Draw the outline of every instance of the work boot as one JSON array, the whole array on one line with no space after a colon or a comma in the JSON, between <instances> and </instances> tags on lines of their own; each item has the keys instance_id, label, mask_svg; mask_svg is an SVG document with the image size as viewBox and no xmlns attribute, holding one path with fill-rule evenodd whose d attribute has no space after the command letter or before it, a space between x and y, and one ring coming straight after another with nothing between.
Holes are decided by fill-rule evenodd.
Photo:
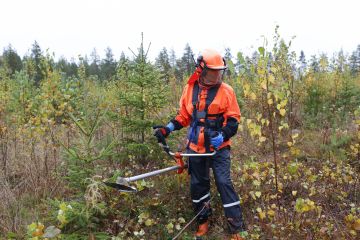
<instances>
[{"instance_id":1,"label":"work boot","mask_svg":"<svg viewBox=\"0 0 360 240\"><path fill-rule=\"evenodd\" d=\"M196 239L202 239L203 236L206 235L207 231L208 233L209 227L209 222L207 219L206 221L199 225L196 233L195 234Z\"/></svg>"},{"instance_id":2,"label":"work boot","mask_svg":"<svg viewBox=\"0 0 360 240\"><path fill-rule=\"evenodd\" d=\"M240 236L240 234L232 234L230 238L230 240L246 240Z\"/></svg>"}]
</instances>

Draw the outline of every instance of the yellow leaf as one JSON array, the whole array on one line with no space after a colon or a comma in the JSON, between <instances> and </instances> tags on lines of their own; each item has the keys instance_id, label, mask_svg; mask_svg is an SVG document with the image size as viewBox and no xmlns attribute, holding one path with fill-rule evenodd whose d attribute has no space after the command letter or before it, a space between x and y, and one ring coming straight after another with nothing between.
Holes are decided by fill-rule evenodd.
<instances>
[{"instance_id":1,"label":"yellow leaf","mask_svg":"<svg viewBox=\"0 0 360 240\"><path fill-rule=\"evenodd\" d=\"M272 217L275 215L275 211L274 211L270 209L270 210L267 211L267 214Z\"/></svg>"},{"instance_id":2,"label":"yellow leaf","mask_svg":"<svg viewBox=\"0 0 360 240\"><path fill-rule=\"evenodd\" d=\"M292 138L295 139L300 135L297 133L296 133L292 135Z\"/></svg>"},{"instance_id":3,"label":"yellow leaf","mask_svg":"<svg viewBox=\"0 0 360 240\"><path fill-rule=\"evenodd\" d=\"M286 110L284 109L280 109L280 114L281 116L285 116L286 112Z\"/></svg>"},{"instance_id":4,"label":"yellow leaf","mask_svg":"<svg viewBox=\"0 0 360 240\"><path fill-rule=\"evenodd\" d=\"M270 97L270 99L268 99L267 103L269 104L267 105L272 105L273 103L273 101Z\"/></svg>"},{"instance_id":5,"label":"yellow leaf","mask_svg":"<svg viewBox=\"0 0 360 240\"><path fill-rule=\"evenodd\" d=\"M249 193L254 200L256 200L256 197L253 191L250 191Z\"/></svg>"},{"instance_id":6,"label":"yellow leaf","mask_svg":"<svg viewBox=\"0 0 360 240\"><path fill-rule=\"evenodd\" d=\"M289 100L285 99L280 102L281 107L285 107L288 101Z\"/></svg>"},{"instance_id":7,"label":"yellow leaf","mask_svg":"<svg viewBox=\"0 0 360 240\"><path fill-rule=\"evenodd\" d=\"M259 182L261 181L255 180L253 182L254 187L255 186L260 186L261 183Z\"/></svg>"},{"instance_id":8,"label":"yellow leaf","mask_svg":"<svg viewBox=\"0 0 360 240\"><path fill-rule=\"evenodd\" d=\"M149 226L153 225L153 221L151 219L147 219L145 222L146 227L147 226Z\"/></svg>"},{"instance_id":9,"label":"yellow leaf","mask_svg":"<svg viewBox=\"0 0 360 240\"><path fill-rule=\"evenodd\" d=\"M274 93L275 101L278 101L279 97L277 93Z\"/></svg>"},{"instance_id":10,"label":"yellow leaf","mask_svg":"<svg viewBox=\"0 0 360 240\"><path fill-rule=\"evenodd\" d=\"M256 116L257 121L261 121L260 120L262 116L261 112L260 114L259 112Z\"/></svg>"},{"instance_id":11,"label":"yellow leaf","mask_svg":"<svg viewBox=\"0 0 360 240\"><path fill-rule=\"evenodd\" d=\"M36 229L32 234L33 237L38 237L43 235L44 234L42 230L38 229Z\"/></svg>"},{"instance_id":12,"label":"yellow leaf","mask_svg":"<svg viewBox=\"0 0 360 240\"><path fill-rule=\"evenodd\" d=\"M38 225L37 229L42 230L44 229L44 225L40 223L38 223Z\"/></svg>"},{"instance_id":13,"label":"yellow leaf","mask_svg":"<svg viewBox=\"0 0 360 240\"><path fill-rule=\"evenodd\" d=\"M244 84L244 89L250 89L250 85L247 83Z\"/></svg>"},{"instance_id":14,"label":"yellow leaf","mask_svg":"<svg viewBox=\"0 0 360 240\"><path fill-rule=\"evenodd\" d=\"M287 144L290 148L293 144L292 142L287 142Z\"/></svg>"},{"instance_id":15,"label":"yellow leaf","mask_svg":"<svg viewBox=\"0 0 360 240\"><path fill-rule=\"evenodd\" d=\"M173 229L174 227L173 223L170 223L166 225L166 226L168 233L173 233Z\"/></svg>"},{"instance_id":16,"label":"yellow leaf","mask_svg":"<svg viewBox=\"0 0 360 240\"><path fill-rule=\"evenodd\" d=\"M311 209L309 205L305 204L302 209L304 213L305 212L312 210Z\"/></svg>"},{"instance_id":17,"label":"yellow leaf","mask_svg":"<svg viewBox=\"0 0 360 240\"><path fill-rule=\"evenodd\" d=\"M260 198L261 194L261 193L262 192L259 191L255 192L256 197L259 198Z\"/></svg>"},{"instance_id":18,"label":"yellow leaf","mask_svg":"<svg viewBox=\"0 0 360 240\"><path fill-rule=\"evenodd\" d=\"M296 196L297 192L298 191L292 191L292 195L295 196Z\"/></svg>"},{"instance_id":19,"label":"yellow leaf","mask_svg":"<svg viewBox=\"0 0 360 240\"><path fill-rule=\"evenodd\" d=\"M252 175L254 178L259 179L260 179L260 177L259 172L255 171Z\"/></svg>"},{"instance_id":20,"label":"yellow leaf","mask_svg":"<svg viewBox=\"0 0 360 240\"><path fill-rule=\"evenodd\" d=\"M262 142L266 141L266 137L263 136L259 138L259 141Z\"/></svg>"},{"instance_id":21,"label":"yellow leaf","mask_svg":"<svg viewBox=\"0 0 360 240\"><path fill-rule=\"evenodd\" d=\"M248 84L244 84L244 94L246 97L249 93L250 89L250 85Z\"/></svg>"},{"instance_id":22,"label":"yellow leaf","mask_svg":"<svg viewBox=\"0 0 360 240\"><path fill-rule=\"evenodd\" d=\"M266 213L264 212L259 212L259 216L261 220L265 218L266 217Z\"/></svg>"},{"instance_id":23,"label":"yellow leaf","mask_svg":"<svg viewBox=\"0 0 360 240\"><path fill-rule=\"evenodd\" d=\"M67 209L66 202L65 204L64 202L60 204L59 207L61 210L65 212Z\"/></svg>"},{"instance_id":24,"label":"yellow leaf","mask_svg":"<svg viewBox=\"0 0 360 240\"><path fill-rule=\"evenodd\" d=\"M261 87L265 90L267 90L267 86L265 81L264 81L262 82L261 83Z\"/></svg>"},{"instance_id":25,"label":"yellow leaf","mask_svg":"<svg viewBox=\"0 0 360 240\"><path fill-rule=\"evenodd\" d=\"M275 78L274 75L270 75L269 78L269 82L274 83L275 82Z\"/></svg>"},{"instance_id":26,"label":"yellow leaf","mask_svg":"<svg viewBox=\"0 0 360 240\"><path fill-rule=\"evenodd\" d=\"M256 100L256 98L257 98L255 93L253 91L250 95L250 99L252 100Z\"/></svg>"},{"instance_id":27,"label":"yellow leaf","mask_svg":"<svg viewBox=\"0 0 360 240\"><path fill-rule=\"evenodd\" d=\"M353 226L355 230L360 231L360 219L358 219L354 222Z\"/></svg>"}]
</instances>

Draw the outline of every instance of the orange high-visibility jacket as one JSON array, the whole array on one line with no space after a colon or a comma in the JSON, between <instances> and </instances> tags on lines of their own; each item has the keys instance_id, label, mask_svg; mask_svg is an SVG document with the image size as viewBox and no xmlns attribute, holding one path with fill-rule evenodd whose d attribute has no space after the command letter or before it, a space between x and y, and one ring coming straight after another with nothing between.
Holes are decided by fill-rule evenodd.
<instances>
[{"instance_id":1,"label":"orange high-visibility jacket","mask_svg":"<svg viewBox=\"0 0 360 240\"><path fill-rule=\"evenodd\" d=\"M235 134L237 129L237 125L240 120L241 115L239 106L236 97L235 93L231 86L225 83L221 83L214 99L208 108L208 115L223 113L223 127L226 127L230 119L236 122L236 128L235 133L226 136L226 131L223 132L223 136L225 133L223 144L218 148L220 149L231 144L230 137ZM192 121L193 105L192 101L193 95L194 83L188 83L184 88L180 101L180 108L177 115L174 120L176 120L182 127L186 127L190 125ZM197 144L192 142L189 144L189 148L196 152L201 153L206 153L205 145L204 132L204 127L202 127L198 135ZM203 88L199 87L199 96L198 111L204 111L207 95L208 90Z\"/></svg>"}]
</instances>

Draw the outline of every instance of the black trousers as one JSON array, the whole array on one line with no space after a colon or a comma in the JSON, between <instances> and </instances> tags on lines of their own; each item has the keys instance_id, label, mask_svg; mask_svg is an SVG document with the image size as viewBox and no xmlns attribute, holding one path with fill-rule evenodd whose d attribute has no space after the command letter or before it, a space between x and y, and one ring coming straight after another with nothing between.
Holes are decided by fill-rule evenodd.
<instances>
[{"instance_id":1,"label":"black trousers","mask_svg":"<svg viewBox=\"0 0 360 240\"><path fill-rule=\"evenodd\" d=\"M239 197L235 191L230 176L230 167L231 163L230 156L230 148L223 148L217 152L213 157L189 157L189 172L191 175L191 196L195 215L203 208L205 203L209 201L210 197L210 188L209 169L212 168L218 192L220 193L221 198L225 215L228 221L229 233L236 233L240 231L244 231L245 229ZM199 223L205 222L212 213L211 206L203 210L197 219Z\"/></svg>"}]
</instances>

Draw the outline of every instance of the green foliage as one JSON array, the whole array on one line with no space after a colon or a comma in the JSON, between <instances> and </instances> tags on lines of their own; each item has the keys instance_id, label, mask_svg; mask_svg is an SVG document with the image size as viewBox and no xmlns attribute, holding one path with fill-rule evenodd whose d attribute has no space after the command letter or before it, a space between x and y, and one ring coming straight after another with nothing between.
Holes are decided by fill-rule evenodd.
<instances>
[{"instance_id":1,"label":"green foliage","mask_svg":"<svg viewBox=\"0 0 360 240\"><path fill-rule=\"evenodd\" d=\"M16 50L13 49L11 45L8 46L8 47L4 49L2 59L3 65L8 69L8 73L11 75L18 71L20 71L22 68L22 62L20 57L17 53Z\"/></svg>"},{"instance_id":2,"label":"green foliage","mask_svg":"<svg viewBox=\"0 0 360 240\"><path fill-rule=\"evenodd\" d=\"M299 198L296 200L295 207L296 212L302 213L310 211L316 208L314 202L309 199L305 199Z\"/></svg>"},{"instance_id":3,"label":"green foliage","mask_svg":"<svg viewBox=\"0 0 360 240\"><path fill-rule=\"evenodd\" d=\"M193 216L189 194L189 176L168 174L132 183L139 190L137 194L120 193L103 185L103 180L115 181L118 176L127 177L161 168L173 164L170 159L164 160L164 156L151 132L151 125L167 122L176 112L183 85L193 70L192 50L188 44L182 57L176 59L174 51L162 50L154 65L150 62L142 42L133 59L122 54L120 61L115 60L109 47L106 51L106 57L102 60L94 50L89 61L86 55L77 62L60 59L56 62L50 54L42 52L38 44L34 43L31 55L20 61L13 47L6 48L0 60L0 185L2 192L0 206L0 236L11 239L165 239L173 237ZM223 80L234 87L242 109L242 118L238 133L232 140L232 177L234 186L240 195L246 222L248 226L247 239L358 239L360 229L359 185L360 155L360 87L358 65L358 48L349 59L341 51L331 59L325 55L313 56L308 63L303 52L298 58L291 50L291 43L281 39L276 27L272 47L265 38L263 43L251 57L238 53L235 60L229 48L224 50L229 69ZM213 230L208 239L220 239L224 237L221 201L212 184L214 214L212 218ZM185 130L171 134L169 139L172 149L182 148ZM182 239L192 239L193 225L183 233Z\"/></svg>"},{"instance_id":4,"label":"green foliage","mask_svg":"<svg viewBox=\"0 0 360 240\"><path fill-rule=\"evenodd\" d=\"M45 78L47 71L48 67L46 66L49 62L45 61L47 60L44 56L40 46L36 40L32 46L31 53L28 64L31 68L28 73L31 77L33 80L36 87L40 87L40 82Z\"/></svg>"},{"instance_id":5,"label":"green foliage","mask_svg":"<svg viewBox=\"0 0 360 240\"><path fill-rule=\"evenodd\" d=\"M98 171L100 166L95 163L99 160L110 157L114 155L113 149L116 144L116 139L112 140L111 138L106 138L103 140L97 140L95 137L100 128L101 123L104 119L107 109L103 109L99 102L101 97L97 101L93 99L95 101L86 101L90 105L85 105L81 110L81 114L77 117L71 114L69 116L76 129L76 133L78 137L78 141L71 146L67 146L63 143L60 142L66 151L67 170L67 174L65 178L69 181L70 186L83 191L87 185L87 179L94 175Z\"/></svg>"},{"instance_id":6,"label":"green foliage","mask_svg":"<svg viewBox=\"0 0 360 240\"><path fill-rule=\"evenodd\" d=\"M117 64L114 58L113 52L112 51L110 47L107 47L105 50L105 57L101 62L100 66L101 72L101 78L103 81L107 80L107 81L112 79L115 75L116 71L116 66Z\"/></svg>"},{"instance_id":7,"label":"green foliage","mask_svg":"<svg viewBox=\"0 0 360 240\"><path fill-rule=\"evenodd\" d=\"M166 48L164 48L160 51L159 55L156 60L155 64L156 66L159 70L161 75L161 79L163 79L165 84L169 84L170 80L173 76L173 70L171 66L169 56Z\"/></svg>"},{"instance_id":8,"label":"green foliage","mask_svg":"<svg viewBox=\"0 0 360 240\"><path fill-rule=\"evenodd\" d=\"M329 71L324 56L321 62L322 66L322 70L316 73L312 72L309 72L305 79L303 87L305 93L301 98L304 104L304 113L303 113L305 121L310 127L323 127L327 125L336 127L342 124L348 124L348 119L351 118L353 112L360 104L360 86L357 79L350 75L350 71L347 67L343 66L342 55L339 56L333 67L335 71Z\"/></svg>"},{"instance_id":9,"label":"green foliage","mask_svg":"<svg viewBox=\"0 0 360 240\"><path fill-rule=\"evenodd\" d=\"M184 52L181 58L176 61L175 76L177 80L177 82L182 82L182 80L189 76L193 73L194 69L194 65L193 52L189 44L187 43L184 49Z\"/></svg>"},{"instance_id":10,"label":"green foliage","mask_svg":"<svg viewBox=\"0 0 360 240\"><path fill-rule=\"evenodd\" d=\"M159 72L147 59L147 54L142 42L136 56L135 53L132 61L125 59L118 70L118 78L119 84L118 88L119 100L120 105L123 109L120 118L125 133L125 137L122 144L130 155L136 154L144 164L149 157L153 157L151 154L153 149L154 141L151 131L152 127L155 123L154 118L160 109L165 106L167 98L167 87L161 79Z\"/></svg>"},{"instance_id":11,"label":"green foliage","mask_svg":"<svg viewBox=\"0 0 360 240\"><path fill-rule=\"evenodd\" d=\"M101 218L106 217L107 210L103 202L96 203L96 207L90 203L88 198L86 196L85 199L81 199L67 202L56 200L48 201L52 209L53 213L51 216L51 221L55 223L57 228L61 230L61 233L71 236L71 234L84 234L92 232L96 232L102 224Z\"/></svg>"}]
</instances>

